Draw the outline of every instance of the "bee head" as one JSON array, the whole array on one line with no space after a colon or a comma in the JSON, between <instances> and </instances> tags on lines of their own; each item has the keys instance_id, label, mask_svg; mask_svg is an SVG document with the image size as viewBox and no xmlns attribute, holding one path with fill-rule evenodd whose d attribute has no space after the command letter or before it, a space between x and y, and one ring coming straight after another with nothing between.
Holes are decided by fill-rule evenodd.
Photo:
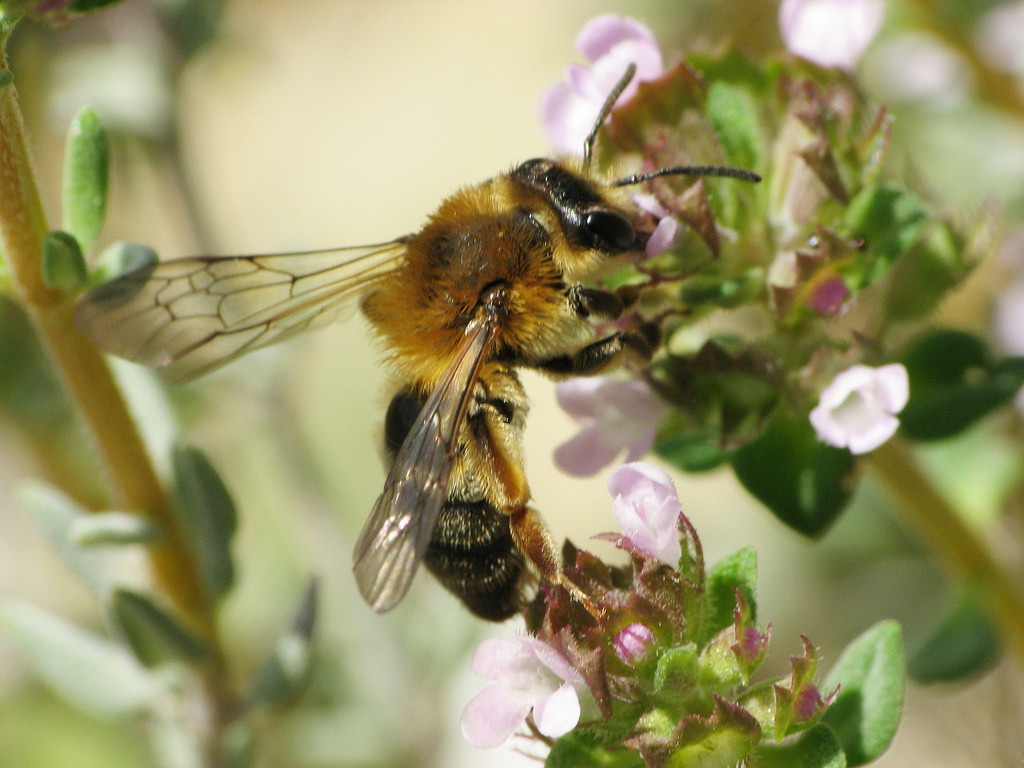
<instances>
[{"instance_id":1,"label":"bee head","mask_svg":"<svg viewBox=\"0 0 1024 768\"><path fill-rule=\"evenodd\" d=\"M638 243L632 224L623 212L610 205L592 182L554 160L538 158L526 161L513 170L511 175L514 180L540 195L557 214L567 239L571 245L599 252L606 255L616 255L636 247Z\"/></svg>"}]
</instances>

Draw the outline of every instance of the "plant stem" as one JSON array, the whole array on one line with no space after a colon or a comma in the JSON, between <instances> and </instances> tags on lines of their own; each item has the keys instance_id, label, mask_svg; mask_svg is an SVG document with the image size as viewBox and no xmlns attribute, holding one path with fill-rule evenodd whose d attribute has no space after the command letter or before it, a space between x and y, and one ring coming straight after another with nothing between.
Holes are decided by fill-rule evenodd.
<instances>
[{"instance_id":1,"label":"plant stem","mask_svg":"<svg viewBox=\"0 0 1024 768\"><path fill-rule=\"evenodd\" d=\"M895 508L902 517L902 521L949 570L979 589L987 602L986 609L1010 651L1015 654L1020 664L1024 665L1024 591L997 562L986 546L965 523L925 475L906 444L894 438L873 452L866 463L897 500Z\"/></svg>"},{"instance_id":2,"label":"plant stem","mask_svg":"<svg viewBox=\"0 0 1024 768\"><path fill-rule=\"evenodd\" d=\"M215 615L215 607L200 587L198 568L107 363L98 349L78 332L73 323L74 295L47 287L42 278L42 243L49 230L26 141L23 121L13 84L0 88L0 244L17 293L95 441L118 506L126 510L145 512L161 527L162 537L148 551L155 575L164 591L211 647L213 658L204 671L206 696L211 707L206 757L208 767L223 765L221 737L228 722L233 701ZM10 27L0 30L0 70L7 67L5 46Z\"/></svg>"},{"instance_id":3,"label":"plant stem","mask_svg":"<svg viewBox=\"0 0 1024 768\"><path fill-rule=\"evenodd\" d=\"M169 503L109 369L99 350L79 333L72 323L74 296L47 286L42 277L42 244L48 228L25 139L23 122L13 83L0 90L0 239L15 289L94 438L114 492L116 504L129 510L145 510L165 531L160 543L151 550L154 569L170 596L208 636L211 632L212 615L203 601L192 558L171 513ZM0 49L0 67L6 67L6 54Z\"/></svg>"}]
</instances>

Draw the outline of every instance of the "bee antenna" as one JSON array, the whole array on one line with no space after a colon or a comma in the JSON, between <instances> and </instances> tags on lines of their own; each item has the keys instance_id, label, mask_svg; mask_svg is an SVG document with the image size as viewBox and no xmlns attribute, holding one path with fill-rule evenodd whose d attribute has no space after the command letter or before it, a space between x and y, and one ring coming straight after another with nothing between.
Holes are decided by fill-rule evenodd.
<instances>
[{"instance_id":1,"label":"bee antenna","mask_svg":"<svg viewBox=\"0 0 1024 768\"><path fill-rule=\"evenodd\" d=\"M636 67L635 63L630 63L622 76L604 101L591 130L584 142L583 153L583 165L584 169L588 168L591 160L593 147L599 130L609 115L615 103L636 73Z\"/></svg>"},{"instance_id":2,"label":"bee antenna","mask_svg":"<svg viewBox=\"0 0 1024 768\"><path fill-rule=\"evenodd\" d=\"M612 186L626 186L638 184L657 177L675 175L728 177L756 183L762 180L760 175L748 170L724 166L672 166L641 174L636 174L618 179L612 182Z\"/></svg>"}]
</instances>

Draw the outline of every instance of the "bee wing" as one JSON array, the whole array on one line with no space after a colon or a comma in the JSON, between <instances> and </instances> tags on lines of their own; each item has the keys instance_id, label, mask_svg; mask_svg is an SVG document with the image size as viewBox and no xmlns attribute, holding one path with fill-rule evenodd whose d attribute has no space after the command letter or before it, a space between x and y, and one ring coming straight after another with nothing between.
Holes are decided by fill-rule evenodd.
<instances>
[{"instance_id":1,"label":"bee wing","mask_svg":"<svg viewBox=\"0 0 1024 768\"><path fill-rule=\"evenodd\" d=\"M497 332L496 322L480 321L469 326L453 360L425 403L396 456L381 494L377 500L355 546L353 569L361 595L376 612L384 612L394 607L406 593L428 546L440 512L447 500L447 489L455 443L464 422L473 387Z\"/></svg>"},{"instance_id":2,"label":"bee wing","mask_svg":"<svg viewBox=\"0 0 1024 768\"><path fill-rule=\"evenodd\" d=\"M105 351L158 369L162 378L173 383L187 381L216 368L246 352L279 341L337 318L353 298L362 294L402 260L407 239L400 239L386 243L362 247L281 254L222 257L188 257L160 262L126 274L87 293L74 309L77 328Z\"/></svg>"}]
</instances>

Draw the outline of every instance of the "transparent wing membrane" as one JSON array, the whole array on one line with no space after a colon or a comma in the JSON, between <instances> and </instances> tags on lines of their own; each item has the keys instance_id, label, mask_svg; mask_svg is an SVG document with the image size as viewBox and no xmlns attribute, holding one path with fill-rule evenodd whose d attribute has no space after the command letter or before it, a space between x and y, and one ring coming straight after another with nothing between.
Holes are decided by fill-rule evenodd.
<instances>
[{"instance_id":1,"label":"transparent wing membrane","mask_svg":"<svg viewBox=\"0 0 1024 768\"><path fill-rule=\"evenodd\" d=\"M354 550L354 572L359 589L367 603L378 612L390 611L405 595L428 546L439 515L447 499L447 490L455 443L463 426L472 391L497 332L497 324L485 320L470 325L453 360L426 402L397 454L382 491L361 533Z\"/></svg>"},{"instance_id":2,"label":"transparent wing membrane","mask_svg":"<svg viewBox=\"0 0 1024 768\"><path fill-rule=\"evenodd\" d=\"M340 318L355 305L354 299L363 294L402 260L406 239L364 247L282 254L221 257L190 257L165 261L124 275L89 292L76 306L75 321L82 332L107 352L156 368L164 380L175 382L191 380L251 350L263 347Z\"/></svg>"}]
</instances>

